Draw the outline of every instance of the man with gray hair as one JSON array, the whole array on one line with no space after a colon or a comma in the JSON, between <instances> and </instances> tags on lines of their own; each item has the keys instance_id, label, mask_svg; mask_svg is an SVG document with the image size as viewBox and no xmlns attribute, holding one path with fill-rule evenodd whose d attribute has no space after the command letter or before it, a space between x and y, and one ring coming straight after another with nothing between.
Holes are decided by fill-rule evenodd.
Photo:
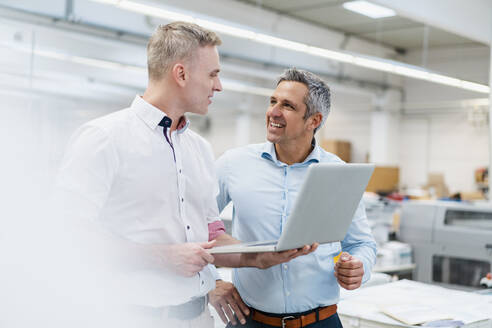
<instances>
[{"instance_id":1,"label":"man with gray hair","mask_svg":"<svg viewBox=\"0 0 492 328\"><path fill-rule=\"evenodd\" d=\"M213 156L210 145L201 137L189 129L185 113L206 114L214 93L223 90L218 75L220 70L217 46L221 44L220 38L214 33L194 24L183 22L176 22L156 28L147 46L149 84L142 96L137 95L130 107L86 123L75 132L71 139L58 176L57 187L58 201L66 210L65 216L82 223L96 223L110 247L110 254L123 258L124 264L132 263L122 274L113 277L111 282L119 287L119 299L135 305L131 308L143 316L144 322L138 322L138 326L175 327L213 327L213 322L208 311L207 293L215 287L212 263L236 267L243 266L269 267L315 250L316 246L276 253L211 255L206 251L216 243L225 244L235 242L231 237L225 234L223 225L219 218L215 197L217 193ZM116 257L107 255L108 260Z\"/></svg>"},{"instance_id":2,"label":"man with gray hair","mask_svg":"<svg viewBox=\"0 0 492 328\"><path fill-rule=\"evenodd\" d=\"M216 163L220 192L217 201L220 211L232 200L234 207L232 236L243 241L268 240L278 240L309 166L318 163L337 163L342 162L338 157L323 150L315 141L314 134L324 123L330 111L330 89L320 78L309 72L293 68L285 71L280 77L266 113L267 143L255 144L227 151ZM339 297L339 286L350 290L358 288L363 282L368 280L376 257L376 246L368 224L362 201L357 209L347 235L342 242L320 245L316 251L287 263L261 271L253 268L235 269L233 276L234 286L226 282L218 281L216 290L210 293L210 299L223 321L231 320L229 324L235 325L237 320L249 327L342 327L335 308ZM335 264L334 258L341 253L340 260ZM336 186L328 186L332 192L336 192ZM230 309L234 309L235 317Z\"/></svg>"}]
</instances>

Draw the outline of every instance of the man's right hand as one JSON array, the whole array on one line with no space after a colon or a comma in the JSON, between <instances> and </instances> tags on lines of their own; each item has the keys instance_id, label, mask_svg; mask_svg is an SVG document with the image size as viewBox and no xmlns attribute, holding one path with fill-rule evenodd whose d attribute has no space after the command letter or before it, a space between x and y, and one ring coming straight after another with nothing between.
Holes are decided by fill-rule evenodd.
<instances>
[{"instance_id":1,"label":"man's right hand","mask_svg":"<svg viewBox=\"0 0 492 328\"><path fill-rule=\"evenodd\" d=\"M242 325L246 323L245 317L249 315L250 311L249 309L243 301L238 292L232 283L220 280L216 280L216 288L208 293L209 299L209 303L213 305L225 325L230 321L235 326L237 323L236 316Z\"/></svg>"},{"instance_id":2,"label":"man's right hand","mask_svg":"<svg viewBox=\"0 0 492 328\"><path fill-rule=\"evenodd\" d=\"M215 245L215 241L210 242L200 243L188 243L168 245L155 245L151 246L153 255L158 258L159 263L168 269L175 272L180 275L188 277L193 276L202 270L207 265L214 262L214 257L205 250L211 248Z\"/></svg>"}]
</instances>

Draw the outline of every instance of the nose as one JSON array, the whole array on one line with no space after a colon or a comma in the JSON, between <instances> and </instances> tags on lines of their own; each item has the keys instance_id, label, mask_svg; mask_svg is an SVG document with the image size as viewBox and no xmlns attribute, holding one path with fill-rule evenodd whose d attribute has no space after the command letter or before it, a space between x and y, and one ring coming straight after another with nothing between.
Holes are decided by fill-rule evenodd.
<instances>
[{"instance_id":1,"label":"nose","mask_svg":"<svg viewBox=\"0 0 492 328\"><path fill-rule=\"evenodd\" d=\"M281 112L280 107L278 103L275 104L270 106L268 111L270 115L270 116L277 117L281 115Z\"/></svg>"},{"instance_id":2,"label":"nose","mask_svg":"<svg viewBox=\"0 0 492 328\"><path fill-rule=\"evenodd\" d=\"M219 77L217 77L213 87L214 87L214 91L218 92L222 91L222 85L220 80Z\"/></svg>"}]
</instances>

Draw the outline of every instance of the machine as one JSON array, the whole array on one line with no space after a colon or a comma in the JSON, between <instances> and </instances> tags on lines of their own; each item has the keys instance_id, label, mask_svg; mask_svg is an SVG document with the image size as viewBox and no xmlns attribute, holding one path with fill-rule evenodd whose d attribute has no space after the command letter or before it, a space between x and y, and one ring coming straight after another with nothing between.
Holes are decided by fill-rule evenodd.
<instances>
[{"instance_id":1,"label":"machine","mask_svg":"<svg viewBox=\"0 0 492 328\"><path fill-rule=\"evenodd\" d=\"M428 202L414 202L410 201L403 203L399 239L404 242L412 245L416 266L414 279L423 282L439 282L472 287L479 287L481 279L491 272L492 260L492 205L477 205L449 202L436 201Z\"/></svg>"}]
</instances>

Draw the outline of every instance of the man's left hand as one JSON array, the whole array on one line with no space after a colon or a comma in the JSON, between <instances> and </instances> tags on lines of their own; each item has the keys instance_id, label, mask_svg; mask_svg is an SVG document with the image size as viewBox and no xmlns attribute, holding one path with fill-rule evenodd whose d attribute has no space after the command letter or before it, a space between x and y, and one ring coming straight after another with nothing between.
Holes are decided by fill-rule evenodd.
<instances>
[{"instance_id":1,"label":"man's left hand","mask_svg":"<svg viewBox=\"0 0 492 328\"><path fill-rule=\"evenodd\" d=\"M363 264L360 260L346 252L342 252L340 256L339 260L335 265L335 269L334 273L340 286L348 290L353 290L358 288L361 286L364 273L364 269Z\"/></svg>"},{"instance_id":2,"label":"man's left hand","mask_svg":"<svg viewBox=\"0 0 492 328\"><path fill-rule=\"evenodd\" d=\"M233 325L237 325L236 317L243 324L247 323L245 317L249 315L250 311L249 309L243 301L238 292L232 283L219 280L215 282L217 287L208 294L210 303L214 307L224 323L225 325L229 320Z\"/></svg>"},{"instance_id":3,"label":"man's left hand","mask_svg":"<svg viewBox=\"0 0 492 328\"><path fill-rule=\"evenodd\" d=\"M242 253L241 256L247 264L246 266L256 267L260 269L267 269L275 265L281 264L292 260L297 257L307 255L313 253L317 249L319 245L318 243L315 243L311 245L304 245L302 248L276 252L247 253Z\"/></svg>"}]
</instances>

